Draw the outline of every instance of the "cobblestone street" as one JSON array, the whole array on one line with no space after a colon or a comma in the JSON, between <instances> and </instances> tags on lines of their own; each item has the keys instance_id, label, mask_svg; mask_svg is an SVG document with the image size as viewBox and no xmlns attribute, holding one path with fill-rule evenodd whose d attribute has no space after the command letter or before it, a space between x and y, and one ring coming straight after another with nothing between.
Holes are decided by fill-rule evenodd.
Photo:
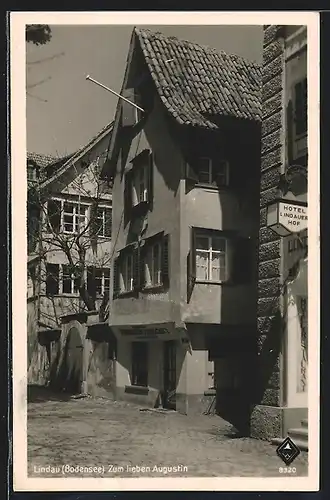
<instances>
[{"instance_id":1,"label":"cobblestone street","mask_svg":"<svg viewBox=\"0 0 330 500\"><path fill-rule=\"evenodd\" d=\"M45 397L28 404L28 460L30 476L49 477L63 476L62 466L66 466L66 476L100 477L158 477L166 475L179 477L210 476L250 476L273 477L281 474L279 468L285 466L277 456L275 447L267 443L247 438L232 437L232 427L217 416L207 416L189 417L175 413L158 413L140 410L138 406L101 399L60 400L45 393ZM296 470L295 475L307 475L307 453L302 453L292 465ZM95 472L84 469L79 472L73 471L76 466L103 468ZM177 471L166 470L166 467L178 467ZM141 473L133 467L146 467ZM54 467L52 471L41 468Z\"/></svg>"}]
</instances>

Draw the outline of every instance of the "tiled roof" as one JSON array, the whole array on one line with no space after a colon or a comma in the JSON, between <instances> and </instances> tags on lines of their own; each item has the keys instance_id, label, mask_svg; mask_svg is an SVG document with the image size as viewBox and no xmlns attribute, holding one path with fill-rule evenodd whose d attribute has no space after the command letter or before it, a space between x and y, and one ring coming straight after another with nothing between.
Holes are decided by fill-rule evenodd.
<instances>
[{"instance_id":1,"label":"tiled roof","mask_svg":"<svg viewBox=\"0 0 330 500\"><path fill-rule=\"evenodd\" d=\"M167 37L160 33L155 33L145 29L135 28L135 32L140 43L142 51L161 99L168 110L180 123L209 128L218 128L211 118L219 115L259 121L261 114L261 68L256 64L236 55L229 55L222 51L173 37Z\"/></svg>"},{"instance_id":2,"label":"tiled roof","mask_svg":"<svg viewBox=\"0 0 330 500\"><path fill-rule=\"evenodd\" d=\"M32 161L36 163L39 167L44 168L51 164L60 159L53 156L36 153L32 152L28 152L27 155L27 159Z\"/></svg>"},{"instance_id":3,"label":"tiled roof","mask_svg":"<svg viewBox=\"0 0 330 500\"><path fill-rule=\"evenodd\" d=\"M68 156L63 159L59 165L59 168L48 178L43 181L42 187L44 187L64 173L74 162L78 160L96 144L102 137L106 135L106 133L111 131L113 127L113 121L106 124L98 133L79 149L75 153Z\"/></svg>"}]
</instances>

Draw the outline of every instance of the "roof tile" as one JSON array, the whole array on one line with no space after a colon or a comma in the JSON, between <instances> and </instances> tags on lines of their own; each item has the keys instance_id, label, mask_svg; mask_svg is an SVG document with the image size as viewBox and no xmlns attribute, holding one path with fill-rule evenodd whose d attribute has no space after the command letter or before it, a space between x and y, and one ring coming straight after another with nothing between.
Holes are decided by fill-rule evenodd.
<instances>
[{"instance_id":1,"label":"roof tile","mask_svg":"<svg viewBox=\"0 0 330 500\"><path fill-rule=\"evenodd\" d=\"M226 115L260 122L261 116L261 68L255 63L250 62L236 55L230 55L212 48L203 46L173 37L167 37L160 33L156 33L146 29L134 28L154 82L161 98L170 113L181 123L210 128L218 127L211 121L211 116Z\"/></svg>"}]
</instances>

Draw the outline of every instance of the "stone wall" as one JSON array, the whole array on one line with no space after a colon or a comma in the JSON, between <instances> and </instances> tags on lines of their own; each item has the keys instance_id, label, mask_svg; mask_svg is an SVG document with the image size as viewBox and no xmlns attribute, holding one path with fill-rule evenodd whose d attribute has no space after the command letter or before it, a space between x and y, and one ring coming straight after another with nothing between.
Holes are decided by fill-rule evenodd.
<instances>
[{"instance_id":1,"label":"stone wall","mask_svg":"<svg viewBox=\"0 0 330 500\"><path fill-rule=\"evenodd\" d=\"M258 285L258 355L259 363L255 401L256 405L252 411L251 420L251 434L256 437L265 439L281 435L280 415L281 395L281 371L280 371L282 324L280 308L281 304L281 244L280 237L266 227L266 206L280 194L278 186L283 166L284 143L285 137L284 80L285 61L284 54L284 40L281 26L269 25L264 27L262 113L261 165L260 194L259 266Z\"/></svg>"}]
</instances>

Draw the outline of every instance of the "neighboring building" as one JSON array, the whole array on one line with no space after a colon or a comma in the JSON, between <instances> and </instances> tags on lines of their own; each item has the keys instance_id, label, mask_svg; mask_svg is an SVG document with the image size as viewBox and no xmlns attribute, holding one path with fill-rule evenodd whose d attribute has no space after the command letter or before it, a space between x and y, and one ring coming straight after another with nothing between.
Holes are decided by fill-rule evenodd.
<instances>
[{"instance_id":1,"label":"neighboring building","mask_svg":"<svg viewBox=\"0 0 330 500\"><path fill-rule=\"evenodd\" d=\"M28 383L51 383L62 348L60 341L63 315L99 310L102 317L107 309L105 304L100 308L103 301L108 303L110 275L110 267L112 208L111 187L98 176L108 149L112 130L112 123L102 129L97 136L75 154L59 159L29 153L27 160L28 184L28 293L27 301L28 345ZM73 392L79 390L78 375L74 376L68 375L64 388ZM72 346L66 347L74 365L79 357L77 340L72 339Z\"/></svg>"},{"instance_id":2,"label":"neighboring building","mask_svg":"<svg viewBox=\"0 0 330 500\"><path fill-rule=\"evenodd\" d=\"M111 281L109 322L117 338L116 388L118 398L129 399L152 406L162 404L184 413L205 411L216 391L218 412L239 426L247 425L257 356L256 333L257 278L256 255L259 224L259 202L261 94L261 70L255 63L186 41L141 29L135 29L132 36L122 91L122 95L132 100L142 108L143 112L122 100L118 103L108 159L104 166L104 174L113 179L113 277Z\"/></svg>"},{"instance_id":3,"label":"neighboring building","mask_svg":"<svg viewBox=\"0 0 330 500\"><path fill-rule=\"evenodd\" d=\"M307 446L308 387L307 382L308 365L307 298L307 231L282 238L266 226L267 205L278 197L307 202L307 28L300 26L280 26L268 25L264 30L262 125L261 188L260 206L258 331L259 361L260 371L258 379L261 383L256 406L252 414L251 429L253 435L268 439L290 435L303 447Z\"/></svg>"}]
</instances>

